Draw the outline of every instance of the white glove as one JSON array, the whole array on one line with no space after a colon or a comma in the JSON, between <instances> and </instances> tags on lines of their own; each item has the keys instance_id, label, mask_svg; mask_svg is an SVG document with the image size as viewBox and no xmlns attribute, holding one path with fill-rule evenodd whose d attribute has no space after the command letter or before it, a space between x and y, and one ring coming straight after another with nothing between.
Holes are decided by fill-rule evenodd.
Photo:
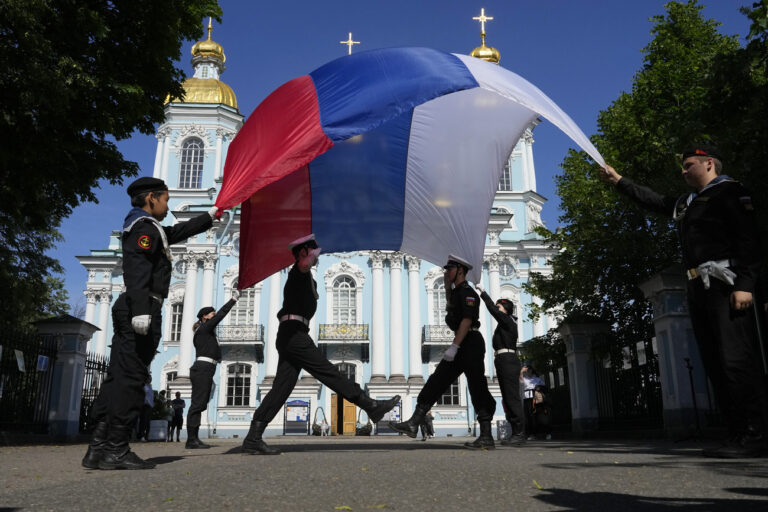
<instances>
[{"instance_id":1,"label":"white glove","mask_svg":"<svg viewBox=\"0 0 768 512\"><path fill-rule=\"evenodd\" d=\"M453 362L454 360L459 347L458 345L452 343L446 350L443 355L443 359L449 362Z\"/></svg>"},{"instance_id":2,"label":"white glove","mask_svg":"<svg viewBox=\"0 0 768 512\"><path fill-rule=\"evenodd\" d=\"M132 327L136 333L142 335L146 335L149 331L151 323L151 315L140 315L132 317L131 322Z\"/></svg>"},{"instance_id":3,"label":"white glove","mask_svg":"<svg viewBox=\"0 0 768 512\"><path fill-rule=\"evenodd\" d=\"M236 301L238 300L240 296L240 292L238 289L234 288L233 287L231 294L231 298Z\"/></svg>"},{"instance_id":4,"label":"white glove","mask_svg":"<svg viewBox=\"0 0 768 512\"><path fill-rule=\"evenodd\" d=\"M483 293L484 291L484 287L480 284L475 284L475 290L479 293Z\"/></svg>"},{"instance_id":5,"label":"white glove","mask_svg":"<svg viewBox=\"0 0 768 512\"><path fill-rule=\"evenodd\" d=\"M207 213L208 213L212 220L215 220L216 213L217 213L219 209L217 206L214 206L210 208Z\"/></svg>"}]
</instances>

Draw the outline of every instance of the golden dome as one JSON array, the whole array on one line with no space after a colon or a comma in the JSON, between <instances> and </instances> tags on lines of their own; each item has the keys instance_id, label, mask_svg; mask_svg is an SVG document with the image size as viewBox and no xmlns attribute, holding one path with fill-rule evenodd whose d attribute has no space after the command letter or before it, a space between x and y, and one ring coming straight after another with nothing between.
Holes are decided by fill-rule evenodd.
<instances>
[{"instance_id":1,"label":"golden dome","mask_svg":"<svg viewBox=\"0 0 768 512\"><path fill-rule=\"evenodd\" d=\"M209 18L209 24L207 28L208 32L208 36L207 40L199 41L192 47L191 52L193 57L210 57L218 59L223 63L227 60L223 50L223 47L219 44L211 39L212 29L212 20Z\"/></svg>"},{"instance_id":2,"label":"golden dome","mask_svg":"<svg viewBox=\"0 0 768 512\"><path fill-rule=\"evenodd\" d=\"M500 60L500 52L495 48L487 46L483 43L483 44L473 50L470 54L470 56L494 63L498 64Z\"/></svg>"},{"instance_id":3,"label":"golden dome","mask_svg":"<svg viewBox=\"0 0 768 512\"><path fill-rule=\"evenodd\" d=\"M207 79L189 78L182 83L185 93L184 99L175 99L172 103L196 103L221 104L229 106L237 110L238 108L235 94L230 86L219 80L211 78Z\"/></svg>"}]
</instances>

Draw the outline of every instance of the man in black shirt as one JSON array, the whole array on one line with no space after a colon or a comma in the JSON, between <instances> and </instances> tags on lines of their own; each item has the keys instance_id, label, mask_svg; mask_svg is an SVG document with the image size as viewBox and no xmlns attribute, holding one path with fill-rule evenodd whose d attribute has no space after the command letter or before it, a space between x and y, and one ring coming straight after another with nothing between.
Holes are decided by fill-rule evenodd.
<instances>
[{"instance_id":1,"label":"man in black shirt","mask_svg":"<svg viewBox=\"0 0 768 512\"><path fill-rule=\"evenodd\" d=\"M492 435L491 423L496 406L495 401L488 388L484 365L485 343L479 329L479 298L466 280L466 274L473 267L466 260L451 254L445 268L444 278L447 307L446 323L455 333L453 342L446 350L442 359L418 396L415 411L410 419L401 423L390 422L390 427L396 431L415 438L427 412L446 390L463 372L466 376L469 391L480 426L480 435L475 441L465 443L465 447L475 449L494 449L495 445Z\"/></svg>"},{"instance_id":2,"label":"man in black shirt","mask_svg":"<svg viewBox=\"0 0 768 512\"><path fill-rule=\"evenodd\" d=\"M492 343L494 354L494 363L500 387L506 418L510 428L502 441L502 445L509 446L517 446L525 443L525 423L521 398L519 377L521 369L521 363L517 353L518 327L514 304L508 299L501 298L494 302L478 283L475 287L489 312L497 322L497 326L493 334Z\"/></svg>"},{"instance_id":3,"label":"man in black shirt","mask_svg":"<svg viewBox=\"0 0 768 512\"><path fill-rule=\"evenodd\" d=\"M671 216L675 220L681 241L683 262L688 276L687 292L692 324L704 366L729 429L728 439L720 448L704 450L706 456L728 458L761 456L765 449L765 435L762 415L766 397L762 381L753 306L753 297L761 260L759 243L750 193L737 181L721 173L722 163L717 149L708 145L696 145L684 151L682 157L682 176L693 192L677 197L664 196L619 175L610 165L601 170L601 179L614 185L618 190L649 210Z\"/></svg>"},{"instance_id":4,"label":"man in black shirt","mask_svg":"<svg viewBox=\"0 0 768 512\"><path fill-rule=\"evenodd\" d=\"M318 297L316 283L311 274L311 269L317 262L320 250L312 233L289 244L296 262L289 272L285 286L283 306L277 315L280 322L277 334L276 345L279 356L278 365L273 386L254 413L250 428L242 446L244 453L272 455L280 454L279 450L269 447L262 439L263 432L285 402L294 388L301 370L305 370L336 393L365 410L372 422L377 422L401 400L399 394L387 401L376 401L367 396L357 383L342 375L335 366L326 359L308 334L310 321L316 310Z\"/></svg>"},{"instance_id":5,"label":"man in black shirt","mask_svg":"<svg viewBox=\"0 0 768 512\"><path fill-rule=\"evenodd\" d=\"M125 218L122 237L123 280L127 290L117 298L112 310L114 336L112 342L108 375L95 402L91 417L95 425L88 451L82 461L83 466L90 469L149 469L156 466L141 459L131 451L129 445L131 426L139 414L143 399L143 385L149 376L148 368L153 359L161 337L161 308L163 300L167 297L171 274L171 257L170 246L211 228L216 207L188 221L171 226L163 226L159 223L167 216L169 195L167 185L160 179L144 177L136 180L127 188L133 208Z\"/></svg>"},{"instance_id":6,"label":"man in black shirt","mask_svg":"<svg viewBox=\"0 0 768 512\"><path fill-rule=\"evenodd\" d=\"M217 312L213 307L202 307L198 313L198 321L194 327L195 332L193 340L196 352L196 359L190 370L190 379L192 386L191 404L187 416L187 433L186 449L197 449L210 448L210 445L203 443L199 438L199 429L201 421L201 413L206 410L210 397L215 372L218 364L221 360L221 350L216 335L216 328L221 321L229 312L239 298L239 291L233 290L231 299Z\"/></svg>"}]
</instances>

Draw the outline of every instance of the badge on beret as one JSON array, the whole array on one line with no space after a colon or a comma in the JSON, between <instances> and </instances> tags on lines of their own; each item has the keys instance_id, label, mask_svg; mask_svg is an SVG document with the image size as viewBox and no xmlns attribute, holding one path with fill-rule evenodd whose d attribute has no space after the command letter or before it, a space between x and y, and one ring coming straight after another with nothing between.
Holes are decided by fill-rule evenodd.
<instances>
[{"instance_id":1,"label":"badge on beret","mask_svg":"<svg viewBox=\"0 0 768 512\"><path fill-rule=\"evenodd\" d=\"M474 297L470 296L469 296L465 298L465 302L467 306L475 307L476 300Z\"/></svg>"},{"instance_id":2,"label":"badge on beret","mask_svg":"<svg viewBox=\"0 0 768 512\"><path fill-rule=\"evenodd\" d=\"M138 238L138 246L143 249L150 249L152 244L152 242L151 238L147 235L143 235Z\"/></svg>"},{"instance_id":3,"label":"badge on beret","mask_svg":"<svg viewBox=\"0 0 768 512\"><path fill-rule=\"evenodd\" d=\"M739 199L745 209L745 210L752 211L754 210L750 196L743 196L739 198Z\"/></svg>"}]
</instances>

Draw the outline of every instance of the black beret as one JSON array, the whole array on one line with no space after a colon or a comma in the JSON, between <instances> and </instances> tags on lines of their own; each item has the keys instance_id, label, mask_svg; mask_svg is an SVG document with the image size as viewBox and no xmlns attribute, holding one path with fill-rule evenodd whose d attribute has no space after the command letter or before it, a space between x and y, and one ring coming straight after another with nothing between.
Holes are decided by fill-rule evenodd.
<instances>
[{"instance_id":1,"label":"black beret","mask_svg":"<svg viewBox=\"0 0 768 512\"><path fill-rule=\"evenodd\" d=\"M164 181L160 179L151 177L141 177L130 184L127 188L127 193L132 198L143 193L161 191L167 191L168 187Z\"/></svg>"},{"instance_id":2,"label":"black beret","mask_svg":"<svg viewBox=\"0 0 768 512\"><path fill-rule=\"evenodd\" d=\"M210 313L215 312L215 308L209 306L208 307L204 307L200 309L196 317L200 320L206 315Z\"/></svg>"},{"instance_id":3,"label":"black beret","mask_svg":"<svg viewBox=\"0 0 768 512\"><path fill-rule=\"evenodd\" d=\"M715 146L707 144L699 144L690 146L682 152L682 160L686 159L693 156L709 157L721 160L720 153L718 149Z\"/></svg>"}]
</instances>

